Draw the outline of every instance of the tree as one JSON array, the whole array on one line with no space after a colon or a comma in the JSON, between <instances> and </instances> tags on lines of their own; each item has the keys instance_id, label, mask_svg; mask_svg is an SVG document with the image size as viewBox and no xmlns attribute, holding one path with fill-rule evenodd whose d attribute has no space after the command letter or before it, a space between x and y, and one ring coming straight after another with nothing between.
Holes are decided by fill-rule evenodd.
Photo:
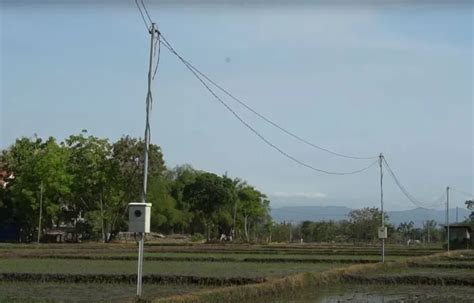
<instances>
[{"instance_id":1,"label":"tree","mask_svg":"<svg viewBox=\"0 0 474 303\"><path fill-rule=\"evenodd\" d=\"M246 241L250 241L250 226L253 224L255 229L257 224L264 224L268 220L267 215L269 211L269 201L266 196L251 186L244 184L237 189L237 195L238 199L237 206L237 211L243 219L243 223L244 233Z\"/></svg>"},{"instance_id":2,"label":"tree","mask_svg":"<svg viewBox=\"0 0 474 303\"><path fill-rule=\"evenodd\" d=\"M193 183L189 184L184 188L183 199L190 205L190 209L194 212L196 216L195 218L204 224L207 236L207 240L209 241L211 236L211 229L216 221L223 219L222 208L231 205L232 194L224 185L223 178L211 173L202 173L196 177Z\"/></svg>"},{"instance_id":3,"label":"tree","mask_svg":"<svg viewBox=\"0 0 474 303\"><path fill-rule=\"evenodd\" d=\"M84 238L110 241L120 231L127 230L127 203L142 200L143 176L143 158L144 144L143 140L126 136L113 143L106 139L88 135L84 129L81 133L70 136L59 144L52 137L46 140L36 137L19 139L9 148L0 152L0 167L3 171L14 172L16 179L5 188L0 188L0 228L12 226L23 231L23 240L32 241L38 221L40 184L44 186L43 224L45 228L72 226ZM242 180L195 170L189 165L179 166L167 171L159 146L151 144L149 148L149 160L148 187L146 201L153 204L151 230L172 233L178 230L184 233L206 233L209 240L212 232L229 233L236 225L245 230L245 238L257 240L264 234L270 240L273 225L269 213L269 202L265 195Z\"/></svg>"},{"instance_id":4,"label":"tree","mask_svg":"<svg viewBox=\"0 0 474 303\"><path fill-rule=\"evenodd\" d=\"M2 161L8 170L15 172L16 178L5 194L7 195L10 202L12 219L23 231L23 236L24 240L32 240L38 222L40 201L39 194L41 184L43 184L44 191L43 198L43 226L47 227L51 227L59 224L65 206L70 193L70 189L72 178L67 169L67 164L69 159L69 155L67 151L57 144L55 139L51 137L45 142L39 138L35 137L31 139L27 138L18 139L8 150L3 152Z\"/></svg>"},{"instance_id":5,"label":"tree","mask_svg":"<svg viewBox=\"0 0 474 303\"><path fill-rule=\"evenodd\" d=\"M378 237L378 228L381 224L381 217L382 215L378 208L370 208L366 208L353 210L348 214L349 220L351 224L351 229L350 233L352 238L359 241L375 241ZM388 217L389 216L385 215L385 221L388 222Z\"/></svg>"},{"instance_id":6,"label":"tree","mask_svg":"<svg viewBox=\"0 0 474 303\"><path fill-rule=\"evenodd\" d=\"M194 216L191 210L191 205L187 201L183 199L184 192L184 188L195 181L196 178L201 172L195 170L189 165L176 166L173 170L168 172L168 178L170 181L169 188L170 194L176 202L176 207L179 211L175 226L183 233L189 228L192 222Z\"/></svg>"},{"instance_id":7,"label":"tree","mask_svg":"<svg viewBox=\"0 0 474 303\"><path fill-rule=\"evenodd\" d=\"M313 242L314 240L313 234L314 224L312 221L303 221L300 226L301 233L303 238L306 242Z\"/></svg>"},{"instance_id":8,"label":"tree","mask_svg":"<svg viewBox=\"0 0 474 303\"><path fill-rule=\"evenodd\" d=\"M88 131L84 130L78 135L72 135L65 140L64 147L68 149L70 156L68 164L68 169L73 177L71 188L71 197L68 205L70 214L76 227L77 220L83 215L87 215L88 221L84 231L89 234L101 234L102 242L107 242L107 236L110 232L110 221L104 214L104 209L106 209L111 195L114 189L112 172L110 163L112 147L107 139L102 139L92 136L85 137L84 134Z\"/></svg>"},{"instance_id":9,"label":"tree","mask_svg":"<svg viewBox=\"0 0 474 303\"><path fill-rule=\"evenodd\" d=\"M428 220L423 223L423 232L426 236L428 238L426 238L428 243L431 243L433 238L435 238L436 234L436 232L437 222L434 220Z\"/></svg>"},{"instance_id":10,"label":"tree","mask_svg":"<svg viewBox=\"0 0 474 303\"><path fill-rule=\"evenodd\" d=\"M128 203L135 201L141 201L141 195L143 183L144 150L145 144L143 140L126 136L121 138L112 145L112 154L110 166L110 177L111 187L110 196L108 196L108 206L104 214L110 218L110 236L113 237L121 229L125 229L126 225L125 217ZM166 169L160 147L150 143L149 150L149 164L148 169L149 181L156 177L156 181L162 176Z\"/></svg>"},{"instance_id":11,"label":"tree","mask_svg":"<svg viewBox=\"0 0 474 303\"><path fill-rule=\"evenodd\" d=\"M408 222L406 222L400 223L397 229L397 231L401 233L405 241L415 238L414 235L414 222L412 221Z\"/></svg>"}]
</instances>

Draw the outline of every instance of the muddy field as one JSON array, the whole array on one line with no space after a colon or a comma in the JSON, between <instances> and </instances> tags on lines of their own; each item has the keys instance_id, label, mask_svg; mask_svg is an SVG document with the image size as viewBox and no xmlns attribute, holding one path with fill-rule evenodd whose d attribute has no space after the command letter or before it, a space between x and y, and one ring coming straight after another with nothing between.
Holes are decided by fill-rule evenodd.
<instances>
[{"instance_id":1,"label":"muddy field","mask_svg":"<svg viewBox=\"0 0 474 303\"><path fill-rule=\"evenodd\" d=\"M367 285L346 284L318 289L311 289L303 292L295 296L285 296L271 301L277 303L337 303L341 302L360 303L399 302L409 303L430 302L446 302L471 303L474 297L474 288L470 287L454 286L443 286L405 285ZM257 300L251 303L260 302Z\"/></svg>"}]
</instances>

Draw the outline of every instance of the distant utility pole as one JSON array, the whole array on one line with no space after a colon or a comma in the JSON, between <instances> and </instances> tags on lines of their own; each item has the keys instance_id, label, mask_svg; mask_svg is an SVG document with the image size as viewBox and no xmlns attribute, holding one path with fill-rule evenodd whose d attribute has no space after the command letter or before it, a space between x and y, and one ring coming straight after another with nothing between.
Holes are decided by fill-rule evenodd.
<instances>
[{"instance_id":1,"label":"distant utility pole","mask_svg":"<svg viewBox=\"0 0 474 303\"><path fill-rule=\"evenodd\" d=\"M37 244L39 244L40 243L41 231L42 212L43 196L43 181L41 181L40 186L40 201L39 214L38 231L37 240Z\"/></svg>"},{"instance_id":2,"label":"distant utility pole","mask_svg":"<svg viewBox=\"0 0 474 303\"><path fill-rule=\"evenodd\" d=\"M155 23L151 23L151 26L149 30L150 36L150 49L149 60L148 83L148 90L146 100L146 114L145 137L144 162L143 186L141 202L146 205L147 193L148 162L148 155L150 140L150 126L149 122L152 103L152 95L151 91L153 62L154 51L153 49L155 38L157 33L159 36L159 32L155 25ZM140 297L142 293L143 260L144 248L145 233L140 231L139 236L139 253L138 260L137 283L137 296Z\"/></svg>"},{"instance_id":3,"label":"distant utility pole","mask_svg":"<svg viewBox=\"0 0 474 303\"><path fill-rule=\"evenodd\" d=\"M292 241L292 225L290 220L289 225L289 242L291 245Z\"/></svg>"},{"instance_id":4,"label":"distant utility pole","mask_svg":"<svg viewBox=\"0 0 474 303\"><path fill-rule=\"evenodd\" d=\"M232 241L235 241L236 233L236 222L237 206L237 197L234 202L233 219L233 226L231 235L232 237Z\"/></svg>"},{"instance_id":5,"label":"distant utility pole","mask_svg":"<svg viewBox=\"0 0 474 303\"><path fill-rule=\"evenodd\" d=\"M426 221L427 231L428 244L429 243L431 243L430 232L431 227L428 222L430 221Z\"/></svg>"},{"instance_id":6,"label":"distant utility pole","mask_svg":"<svg viewBox=\"0 0 474 303\"><path fill-rule=\"evenodd\" d=\"M384 221L384 214L383 193L383 166L382 168L383 155L381 152L379 156L380 177L380 191L381 211L381 230L379 231L379 238L381 238L382 242L382 253L381 251L382 257L382 263L384 263L385 255L385 243L386 231ZM383 232L381 236L380 232Z\"/></svg>"},{"instance_id":7,"label":"distant utility pole","mask_svg":"<svg viewBox=\"0 0 474 303\"><path fill-rule=\"evenodd\" d=\"M450 236L449 219L449 191L450 187L448 186L447 185L446 192L447 196L446 205L446 221L447 239L447 250L449 253L450 249Z\"/></svg>"},{"instance_id":8,"label":"distant utility pole","mask_svg":"<svg viewBox=\"0 0 474 303\"><path fill-rule=\"evenodd\" d=\"M456 223L458 223L458 206L456 206Z\"/></svg>"}]
</instances>

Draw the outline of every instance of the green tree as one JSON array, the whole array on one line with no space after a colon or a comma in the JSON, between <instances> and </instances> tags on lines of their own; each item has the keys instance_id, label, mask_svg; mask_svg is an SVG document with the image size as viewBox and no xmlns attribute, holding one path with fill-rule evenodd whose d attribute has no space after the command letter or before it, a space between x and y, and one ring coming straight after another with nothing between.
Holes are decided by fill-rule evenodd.
<instances>
[{"instance_id":1,"label":"green tree","mask_svg":"<svg viewBox=\"0 0 474 303\"><path fill-rule=\"evenodd\" d=\"M414 237L414 222L412 221L408 222L404 222L400 223L397 229L398 232L400 232L404 240L406 241L409 239L413 239Z\"/></svg>"},{"instance_id":2,"label":"green tree","mask_svg":"<svg viewBox=\"0 0 474 303\"><path fill-rule=\"evenodd\" d=\"M354 241L362 241L366 242L375 241L378 237L378 229L381 225L381 217L382 215L378 208L370 208L366 208L353 210L348 214L349 220L351 224L351 228L350 232L351 236ZM385 221L388 222L388 217L389 216L385 215Z\"/></svg>"},{"instance_id":3,"label":"green tree","mask_svg":"<svg viewBox=\"0 0 474 303\"><path fill-rule=\"evenodd\" d=\"M434 220L428 220L423 223L423 233L426 237L428 243L431 243L433 239L436 239L437 237L437 222Z\"/></svg>"},{"instance_id":4,"label":"green tree","mask_svg":"<svg viewBox=\"0 0 474 303\"><path fill-rule=\"evenodd\" d=\"M8 170L15 172L16 178L9 187L7 193L11 202L11 211L13 220L20 226L24 233L24 239L28 241L33 239L39 217L40 199L39 194L42 183L44 189L43 200L43 215L42 226L47 227L51 227L59 224L62 216L67 209L67 200L69 197L72 178L67 169L67 165L69 158L68 151L57 144L54 138L51 137L44 142L39 138L36 137L32 139L28 138L18 139L9 149L3 152L2 161Z\"/></svg>"},{"instance_id":5,"label":"green tree","mask_svg":"<svg viewBox=\"0 0 474 303\"><path fill-rule=\"evenodd\" d=\"M195 218L204 224L208 241L210 240L212 227L213 227L222 214L220 209L231 204L232 195L224 185L223 178L211 173L202 173L196 177L193 183L186 185L183 194L183 199L190 205L190 209L195 213Z\"/></svg>"},{"instance_id":6,"label":"green tree","mask_svg":"<svg viewBox=\"0 0 474 303\"><path fill-rule=\"evenodd\" d=\"M181 165L183 166L178 166L168 172L168 178L170 181L169 188L170 194L176 202L176 208L180 211L177 214L178 217L175 225L176 229L181 231L181 233L185 233L189 228L193 220L194 216L189 202L183 198L184 194L184 189L189 185L193 183L200 172L195 170L189 165Z\"/></svg>"},{"instance_id":7,"label":"green tree","mask_svg":"<svg viewBox=\"0 0 474 303\"><path fill-rule=\"evenodd\" d=\"M112 237L120 230L126 229L126 212L128 203L135 201L141 201L141 195L143 183L144 150L145 144L143 140L126 136L121 138L112 145L112 154L110 166L109 182L111 182L111 190L108 197L108 205L105 214L109 219L110 223L110 237ZM159 180L159 177L163 175L166 169L160 147L150 143L149 150L149 163L148 170L149 180Z\"/></svg>"},{"instance_id":8,"label":"green tree","mask_svg":"<svg viewBox=\"0 0 474 303\"><path fill-rule=\"evenodd\" d=\"M80 219L83 215L87 217L87 224L82 231L93 236L100 234L103 241L107 241L107 236L110 232L110 220L104 214L104 210L108 209L110 196L114 189L113 179L110 162L112 147L107 139L102 139L92 136L85 137L84 135L87 131L83 130L81 134L77 135L72 135L65 140L64 146L68 149L70 156L68 164L69 171L73 177L71 188L71 197L69 203L70 214L73 220Z\"/></svg>"},{"instance_id":9,"label":"green tree","mask_svg":"<svg viewBox=\"0 0 474 303\"><path fill-rule=\"evenodd\" d=\"M264 224L268 221L269 205L269 201L265 195L251 186L247 185L244 185L238 188L237 194L238 198L237 206L237 210L241 217L242 217L244 233L246 241L250 241L250 230L251 226L254 226L254 230L256 230L258 224Z\"/></svg>"}]
</instances>

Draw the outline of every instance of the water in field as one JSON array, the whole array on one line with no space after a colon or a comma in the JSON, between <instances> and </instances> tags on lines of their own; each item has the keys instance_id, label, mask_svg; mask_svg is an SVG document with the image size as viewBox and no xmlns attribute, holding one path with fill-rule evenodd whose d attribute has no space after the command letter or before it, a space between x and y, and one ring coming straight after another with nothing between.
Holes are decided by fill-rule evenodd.
<instances>
[{"instance_id":1,"label":"water in field","mask_svg":"<svg viewBox=\"0 0 474 303\"><path fill-rule=\"evenodd\" d=\"M474 288L463 286L434 286L412 285L367 285L345 284L334 287L324 288L320 288L303 292L291 297L289 296L276 299L265 300L265 302L286 303L341 303L345 302L350 303L412 303L425 302L442 303L447 302L474 303Z\"/></svg>"}]
</instances>

